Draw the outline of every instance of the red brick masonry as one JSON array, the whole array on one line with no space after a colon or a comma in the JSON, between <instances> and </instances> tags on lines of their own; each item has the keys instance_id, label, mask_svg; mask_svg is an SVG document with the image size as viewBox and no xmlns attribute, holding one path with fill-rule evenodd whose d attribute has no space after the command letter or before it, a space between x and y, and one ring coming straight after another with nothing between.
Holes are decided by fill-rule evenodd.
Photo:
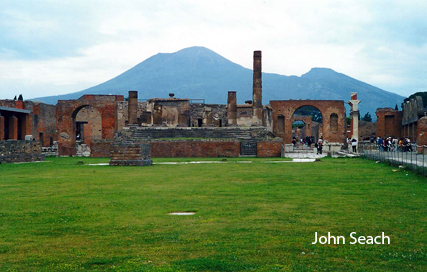
<instances>
[{"instance_id":1,"label":"red brick masonry","mask_svg":"<svg viewBox=\"0 0 427 272\"><path fill-rule=\"evenodd\" d=\"M172 158L177 157L238 157L240 154L240 141L236 140L174 140L164 141L158 140L160 141L151 141L151 157L170 157Z\"/></svg>"},{"instance_id":2,"label":"red brick masonry","mask_svg":"<svg viewBox=\"0 0 427 272\"><path fill-rule=\"evenodd\" d=\"M150 141L151 145L151 158L162 157L168 157L172 158L177 157L240 157L240 141L236 140L226 140L204 139L202 140L156 140ZM257 148L258 157L281 157L281 146L284 142L281 140L272 140L258 141ZM92 143L91 148L91 157L110 157L110 146L113 142L110 140L97 140Z\"/></svg>"}]
</instances>

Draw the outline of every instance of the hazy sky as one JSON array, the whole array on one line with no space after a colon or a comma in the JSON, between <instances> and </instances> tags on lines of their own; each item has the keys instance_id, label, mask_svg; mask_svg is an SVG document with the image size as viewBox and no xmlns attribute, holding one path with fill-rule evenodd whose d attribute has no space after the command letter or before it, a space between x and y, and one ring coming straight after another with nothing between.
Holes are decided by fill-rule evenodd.
<instances>
[{"instance_id":1,"label":"hazy sky","mask_svg":"<svg viewBox=\"0 0 427 272\"><path fill-rule=\"evenodd\" d=\"M0 99L12 99L15 95L23 94L24 99L75 92L101 83L112 78L157 53L172 53L191 46L203 46L242 66L252 69L252 55L254 50L263 50L263 72L300 76L314 67L327 67L380 88L406 96L418 91L427 91L427 1L401 0L348 0L176 0L96 0L0 0Z\"/></svg>"}]
</instances>

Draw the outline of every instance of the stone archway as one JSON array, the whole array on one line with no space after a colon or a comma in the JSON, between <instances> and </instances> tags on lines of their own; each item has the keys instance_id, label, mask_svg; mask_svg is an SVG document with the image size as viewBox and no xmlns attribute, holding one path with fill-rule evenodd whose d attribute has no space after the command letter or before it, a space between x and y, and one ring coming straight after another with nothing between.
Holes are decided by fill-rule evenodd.
<instances>
[{"instance_id":1,"label":"stone archway","mask_svg":"<svg viewBox=\"0 0 427 272\"><path fill-rule=\"evenodd\" d=\"M304 106L310 106L318 109L323 117L323 123L318 128L322 130L321 134L325 140L331 143L344 143L345 139L345 112L344 101L340 100L277 100L269 102L272 108L273 132L276 136L280 137L287 143L291 143L292 139L292 131L293 115L296 110ZM279 131L279 116L283 116L284 120L284 131ZM332 115L333 126L331 131L331 117Z\"/></svg>"},{"instance_id":2,"label":"stone archway","mask_svg":"<svg viewBox=\"0 0 427 272\"><path fill-rule=\"evenodd\" d=\"M92 140L102 139L102 120L100 112L93 106L88 105L77 108L72 115L74 129L71 137L75 137L76 141L80 141L90 147Z\"/></svg>"},{"instance_id":3,"label":"stone archway","mask_svg":"<svg viewBox=\"0 0 427 272\"><path fill-rule=\"evenodd\" d=\"M103 139L113 139L114 135L118 128L117 112L118 106L118 102L124 100L123 96L119 95L85 95L76 100L59 100L56 107L56 128L59 135L58 139L59 153L61 155L76 155L76 137L78 114L84 108L89 111L93 110L93 114L99 113L99 118L95 127L99 131L99 125L101 129L101 133L96 133L96 137L99 138L99 135ZM90 116L91 112L86 113Z\"/></svg>"}]
</instances>

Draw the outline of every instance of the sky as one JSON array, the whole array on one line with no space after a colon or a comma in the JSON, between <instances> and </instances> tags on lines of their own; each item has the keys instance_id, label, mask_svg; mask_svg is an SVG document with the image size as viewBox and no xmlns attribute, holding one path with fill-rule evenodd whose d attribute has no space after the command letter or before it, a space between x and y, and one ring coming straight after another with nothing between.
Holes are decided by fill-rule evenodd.
<instances>
[{"instance_id":1,"label":"sky","mask_svg":"<svg viewBox=\"0 0 427 272\"><path fill-rule=\"evenodd\" d=\"M77 92L104 82L120 74L157 53L172 53L191 46L203 46L244 67L252 69L253 51L262 50L263 72L300 76L315 67L326 67L377 87L406 97L413 93L427 90L427 1L421 0L235 0L40 0L0 0L0 99L13 99L15 95L23 94L24 99Z\"/></svg>"}]
</instances>

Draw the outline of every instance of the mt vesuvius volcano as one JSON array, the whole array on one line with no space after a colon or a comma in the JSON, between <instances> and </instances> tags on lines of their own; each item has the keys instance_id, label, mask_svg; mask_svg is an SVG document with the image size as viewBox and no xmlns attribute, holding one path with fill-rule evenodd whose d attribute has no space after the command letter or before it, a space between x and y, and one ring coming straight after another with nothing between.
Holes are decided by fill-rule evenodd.
<instances>
[{"instance_id":1,"label":"mt vesuvius volcano","mask_svg":"<svg viewBox=\"0 0 427 272\"><path fill-rule=\"evenodd\" d=\"M227 92L231 90L237 91L238 103L252 99L252 85L253 71L230 61L209 49L202 47L190 47L174 53L159 53L149 58L114 78L98 85L78 92L63 95L37 98L33 100L54 104L59 100L76 99L85 94L120 94L127 97L129 90L137 90L139 99L160 98L167 98L169 93L174 93L176 98L205 99L205 103L220 104L227 104ZM308 72L300 77L266 73L262 73L263 95L263 104L268 104L270 100L308 99L315 100L350 100L350 92L357 92L361 101L360 110L362 116L369 111L374 118L376 109L382 107L392 107L403 102L404 97L388 92L327 68L313 68Z\"/></svg>"}]
</instances>

